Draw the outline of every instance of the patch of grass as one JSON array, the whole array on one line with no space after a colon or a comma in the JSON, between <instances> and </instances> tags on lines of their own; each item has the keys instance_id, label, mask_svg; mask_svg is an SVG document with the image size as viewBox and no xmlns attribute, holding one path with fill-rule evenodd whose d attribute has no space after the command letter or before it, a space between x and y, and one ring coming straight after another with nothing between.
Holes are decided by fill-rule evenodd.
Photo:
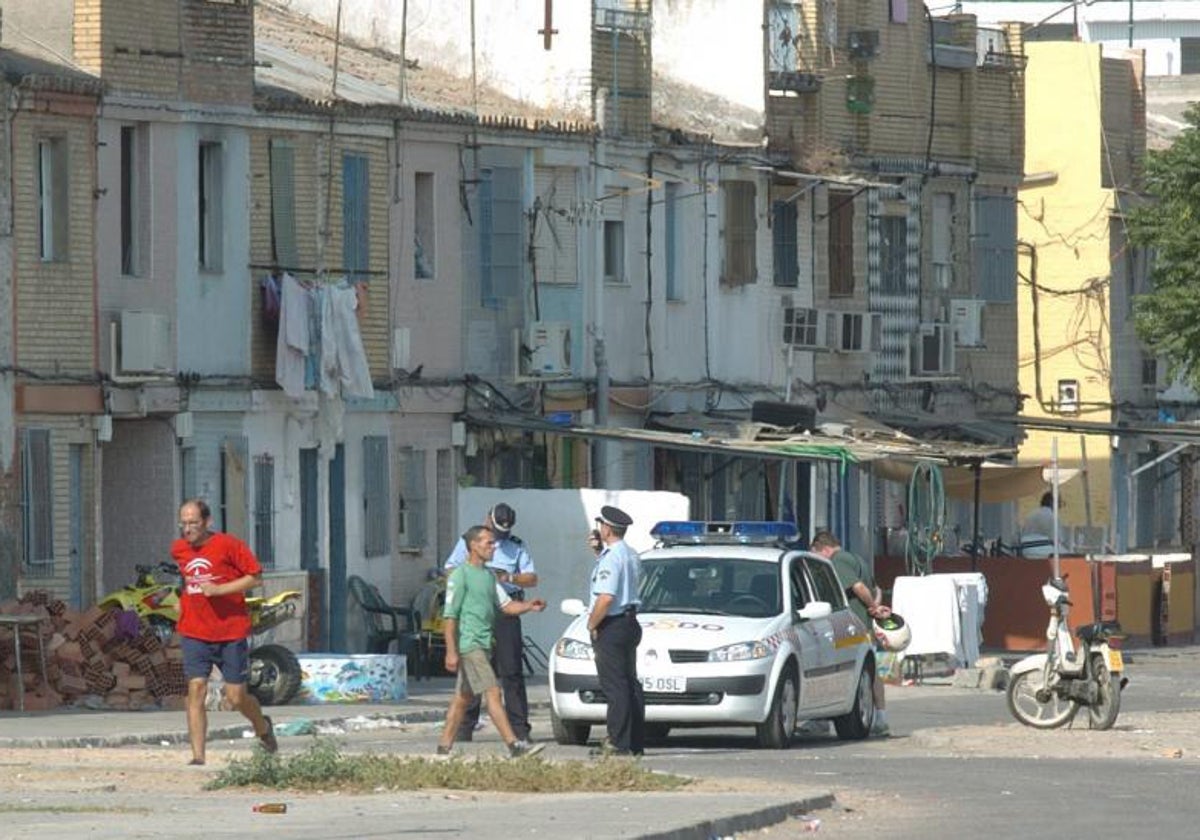
<instances>
[{"instance_id":1,"label":"patch of grass","mask_svg":"<svg viewBox=\"0 0 1200 840\"><path fill-rule=\"evenodd\" d=\"M318 739L304 752L281 757L257 750L247 759L234 759L204 788L210 790L235 787L358 792L413 790L428 788L531 793L654 791L674 790L692 783L685 777L655 772L630 759L609 758L591 762L576 761L552 762L536 757L518 759L490 758L435 758L373 754L343 754L334 740Z\"/></svg>"}]
</instances>

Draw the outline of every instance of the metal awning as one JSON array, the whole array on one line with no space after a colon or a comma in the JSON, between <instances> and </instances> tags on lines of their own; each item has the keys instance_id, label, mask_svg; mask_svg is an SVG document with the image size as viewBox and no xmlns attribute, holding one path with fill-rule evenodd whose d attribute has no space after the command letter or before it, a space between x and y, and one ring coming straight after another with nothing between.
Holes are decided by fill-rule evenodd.
<instances>
[{"instance_id":1,"label":"metal awning","mask_svg":"<svg viewBox=\"0 0 1200 840\"><path fill-rule=\"evenodd\" d=\"M1015 451L1012 447L986 446L948 441L922 441L897 432L887 435L876 432L858 438L850 428L838 436L819 432L790 433L764 424L708 418L715 421L687 430L677 430L561 425L534 416L469 411L460 418L469 425L600 440L646 444L661 448L745 457L850 463L868 463L881 460L928 461L944 464L963 464L979 462L992 458L1011 457Z\"/></svg>"}]
</instances>

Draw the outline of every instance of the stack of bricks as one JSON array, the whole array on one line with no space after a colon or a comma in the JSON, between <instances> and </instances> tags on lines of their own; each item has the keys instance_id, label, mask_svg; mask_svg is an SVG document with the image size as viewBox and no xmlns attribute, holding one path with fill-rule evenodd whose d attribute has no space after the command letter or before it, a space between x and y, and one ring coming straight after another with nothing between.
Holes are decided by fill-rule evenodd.
<instances>
[{"instance_id":1,"label":"stack of bricks","mask_svg":"<svg viewBox=\"0 0 1200 840\"><path fill-rule=\"evenodd\" d=\"M181 654L176 637L164 642L147 624L132 617L120 621L121 612L94 607L80 614L42 591L33 591L16 601L0 604L1 614L31 614L44 619L37 625L26 625L21 632L21 665L23 685L17 686L13 643L7 627L0 627L0 708L14 709L19 707L18 693L23 691L25 710L41 710L77 702L86 697L99 697L107 708L138 710L146 708L183 709L186 690ZM43 685L38 658L38 633L45 651L47 683Z\"/></svg>"}]
</instances>

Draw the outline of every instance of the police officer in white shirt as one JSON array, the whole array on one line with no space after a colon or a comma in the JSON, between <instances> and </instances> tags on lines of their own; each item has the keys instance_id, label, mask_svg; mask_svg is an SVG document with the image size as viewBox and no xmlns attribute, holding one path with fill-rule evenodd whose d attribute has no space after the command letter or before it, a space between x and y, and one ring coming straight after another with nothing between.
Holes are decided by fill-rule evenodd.
<instances>
[{"instance_id":1,"label":"police officer in white shirt","mask_svg":"<svg viewBox=\"0 0 1200 840\"><path fill-rule=\"evenodd\" d=\"M589 609L587 625L591 636L599 684L607 699L607 740L598 752L602 754L642 755L644 747L645 700L636 669L636 651L642 637L642 630L636 616L639 604L640 562L637 553L622 539L633 519L619 508L604 505L595 521L597 529L592 536L592 546L598 553L591 580Z\"/></svg>"},{"instance_id":2,"label":"police officer in white shirt","mask_svg":"<svg viewBox=\"0 0 1200 840\"><path fill-rule=\"evenodd\" d=\"M493 667L502 691L505 709L516 738L521 741L529 741L531 725L529 719L527 692L523 668L524 636L520 616L501 613L497 617L494 627ZM510 599L524 601L524 589L536 587L538 576L532 560L522 541L511 532L516 520L515 509L502 502L492 506L482 523L493 532L496 542L495 552L487 567L491 570ZM457 741L470 741L480 715L480 702L477 696L468 707L456 736ZM444 565L447 573L467 559L467 548L461 537Z\"/></svg>"}]
</instances>

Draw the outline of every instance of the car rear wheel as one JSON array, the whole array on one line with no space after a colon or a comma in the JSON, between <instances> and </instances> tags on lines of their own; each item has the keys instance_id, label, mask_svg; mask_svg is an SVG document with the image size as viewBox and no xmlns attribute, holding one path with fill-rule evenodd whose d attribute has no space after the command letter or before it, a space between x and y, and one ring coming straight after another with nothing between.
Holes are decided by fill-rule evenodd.
<instances>
[{"instance_id":1,"label":"car rear wheel","mask_svg":"<svg viewBox=\"0 0 1200 840\"><path fill-rule=\"evenodd\" d=\"M556 742L561 745L568 745L581 746L586 745L590 734L591 726L586 723L561 720L555 712L551 709L551 722L552 732Z\"/></svg>"},{"instance_id":2,"label":"car rear wheel","mask_svg":"<svg viewBox=\"0 0 1200 840\"><path fill-rule=\"evenodd\" d=\"M790 666L780 678L767 719L756 727L756 737L760 747L771 749L784 749L789 748L797 722L798 691L797 678Z\"/></svg>"},{"instance_id":3,"label":"car rear wheel","mask_svg":"<svg viewBox=\"0 0 1200 840\"><path fill-rule=\"evenodd\" d=\"M855 740L864 739L869 735L875 712L874 695L874 668L868 660L860 672L853 706L850 713L834 718L834 724L838 737L844 740Z\"/></svg>"}]
</instances>

